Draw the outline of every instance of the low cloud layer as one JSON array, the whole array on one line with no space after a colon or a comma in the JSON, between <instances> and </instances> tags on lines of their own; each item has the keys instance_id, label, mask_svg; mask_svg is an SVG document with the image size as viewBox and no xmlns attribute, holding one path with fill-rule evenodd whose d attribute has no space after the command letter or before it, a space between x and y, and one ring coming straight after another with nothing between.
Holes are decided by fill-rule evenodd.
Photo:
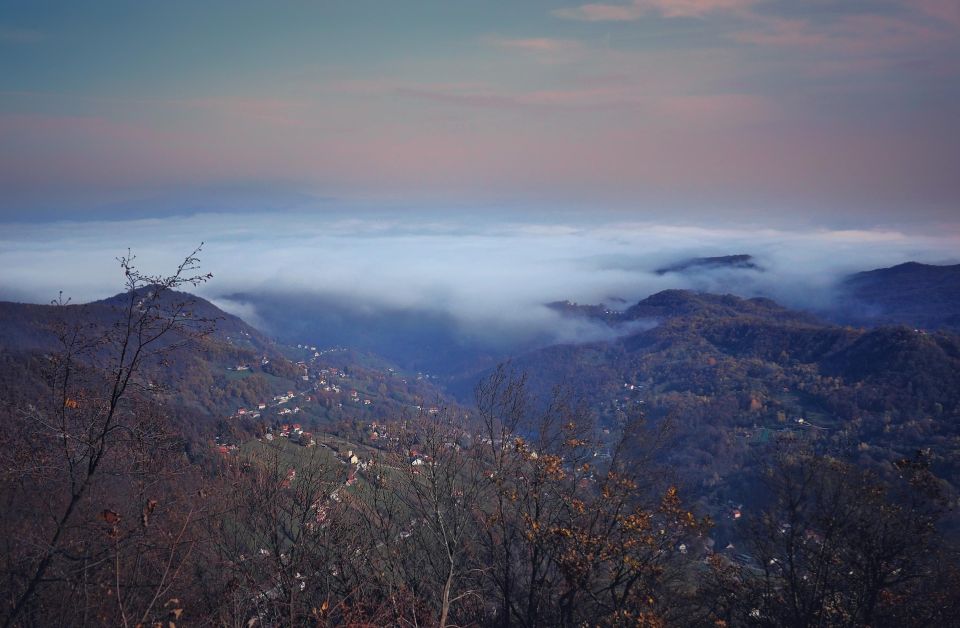
<instances>
[{"instance_id":1,"label":"low cloud layer","mask_svg":"<svg viewBox=\"0 0 960 628\"><path fill-rule=\"evenodd\" d=\"M827 304L836 280L850 273L914 260L931 263L960 262L960 235L956 230L933 235L885 231L788 230L670 225L628 221L620 216L555 221L538 218L479 218L477 214L330 212L319 214L211 214L143 220L5 225L0 248L0 299L47 302L61 290L77 302L103 298L122 290L122 276L114 259L132 247L144 271L166 271L203 240L202 265L215 279L197 291L256 325L270 327L252 304L235 294L310 297L361 313L419 311L443 317L467 335L520 337L546 334L559 341L595 340L610 332L563 318L542 304L559 300L625 306L659 290L677 288L769 296L794 307L815 308ZM718 269L658 275L653 271L688 258L749 253L764 270Z\"/></svg>"}]
</instances>

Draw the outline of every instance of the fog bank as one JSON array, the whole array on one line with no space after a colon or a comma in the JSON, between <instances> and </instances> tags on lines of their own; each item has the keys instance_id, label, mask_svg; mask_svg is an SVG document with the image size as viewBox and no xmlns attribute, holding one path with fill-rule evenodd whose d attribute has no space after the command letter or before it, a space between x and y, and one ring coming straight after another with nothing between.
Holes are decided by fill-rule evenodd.
<instances>
[{"instance_id":1,"label":"fog bank","mask_svg":"<svg viewBox=\"0 0 960 628\"><path fill-rule=\"evenodd\" d=\"M104 298L122 290L122 275L114 258L132 248L143 270L160 273L173 269L178 260L203 240L202 264L215 278L196 292L271 333L281 332L257 311L255 300L295 297L335 305L346 315L418 311L442 319L452 330L478 338L546 336L557 342L603 339L611 330L562 317L543 304L563 300L624 306L666 288L686 288L751 296L764 295L794 307L815 308L828 304L834 283L849 273L913 260L929 263L960 262L960 233L949 229L937 234L914 234L892 230L793 230L752 227L675 225L626 220L622 214L553 222L542 218L484 218L476 214L352 213L330 211L319 214L212 213L154 219L4 225L0 251L0 299L47 302L61 290L77 302ZM750 254L761 269L709 268L659 274L653 271L691 257Z\"/></svg>"}]
</instances>

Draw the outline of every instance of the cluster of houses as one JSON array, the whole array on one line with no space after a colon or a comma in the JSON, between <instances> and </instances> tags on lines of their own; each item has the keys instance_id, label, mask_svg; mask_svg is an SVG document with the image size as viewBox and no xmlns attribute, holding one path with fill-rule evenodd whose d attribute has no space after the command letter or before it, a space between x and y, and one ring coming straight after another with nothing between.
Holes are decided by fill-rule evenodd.
<instances>
[{"instance_id":1,"label":"cluster of houses","mask_svg":"<svg viewBox=\"0 0 960 628\"><path fill-rule=\"evenodd\" d=\"M300 378L311 382L310 388L300 392L289 390L253 407L238 408L230 419L256 419L277 417L282 421L288 421L301 412L301 408L290 402L298 398L310 401L324 393L342 395L343 402L336 405L340 407L346 405L369 406L374 405L374 399L366 396L363 391L349 388L345 381L350 379L349 374L339 367L318 363L323 354L340 351L344 349L318 350L316 346L301 343L296 347L308 353L304 359L296 363L300 369ZM317 444L310 432L305 432L300 423L274 423L263 436L264 440L271 441L282 438L304 446L312 446ZM373 421L367 425L370 443L396 443L399 439L383 422ZM352 451L344 461L362 470L368 463L361 462ZM441 410L438 406L421 407L416 405L415 410L428 414L439 414ZM428 462L423 456L413 455L409 461L412 466L418 467ZM248 371L254 369L256 364L238 364L228 370L237 371ZM261 366L268 364L270 360L264 355L261 360ZM420 373L417 379L426 379L431 376ZM392 376L396 373L393 369L387 369Z\"/></svg>"},{"instance_id":2,"label":"cluster of houses","mask_svg":"<svg viewBox=\"0 0 960 628\"><path fill-rule=\"evenodd\" d=\"M296 393L293 391L289 391L285 394L278 395L273 397L273 401L277 404L280 405L284 404L288 402L296 396Z\"/></svg>"},{"instance_id":3,"label":"cluster of houses","mask_svg":"<svg viewBox=\"0 0 960 628\"><path fill-rule=\"evenodd\" d=\"M382 424L376 421L373 421L367 424L368 435L369 441L376 443L382 441L387 441L391 440L397 443L398 439L395 437L391 439L386 424Z\"/></svg>"},{"instance_id":4,"label":"cluster of houses","mask_svg":"<svg viewBox=\"0 0 960 628\"><path fill-rule=\"evenodd\" d=\"M262 414L268 407L267 402L259 402L255 408L238 408L230 418L237 419L244 418L253 419L257 419L261 418ZM285 394L278 395L273 397L273 403L270 407L282 406L299 395L293 391L289 391ZM287 407L283 407L278 410L278 414L282 416L301 413L301 408L297 406L292 408ZM305 400L312 400L309 396Z\"/></svg>"},{"instance_id":5,"label":"cluster of houses","mask_svg":"<svg viewBox=\"0 0 960 628\"><path fill-rule=\"evenodd\" d=\"M311 389L303 392L288 391L284 394L275 395L270 403L260 403L257 409L240 408L230 418L235 419L239 418L260 419L268 408L277 408L276 413L282 417L298 414L302 410L298 407L281 408L296 397L302 397L307 401L313 401L316 394L311 395L312 390L320 394L346 395L336 406L342 408L346 404L370 407L375 404L375 399L367 396L363 392L344 388L344 380L349 380L350 376L340 367L318 364L318 359L325 354L346 351L346 349L338 348L319 350L316 346L301 342L297 348L307 352L307 357L295 363L300 368L299 377L306 382L311 382ZM250 364L238 364L227 368L231 371L250 371L255 367ZM265 354L261 359L261 366L268 364L270 360ZM438 412L431 407L430 413ZM390 373L394 373L393 369L388 369Z\"/></svg>"},{"instance_id":6,"label":"cluster of houses","mask_svg":"<svg viewBox=\"0 0 960 628\"><path fill-rule=\"evenodd\" d=\"M255 408L238 408L234 414L230 417L235 419L242 418L257 419L261 418L262 414L268 407L267 402L259 402ZM297 393L291 390L284 394L273 396L273 406L280 406L286 404L297 396ZM281 415L297 414L302 410L298 407L291 408L282 408L277 412Z\"/></svg>"},{"instance_id":7,"label":"cluster of houses","mask_svg":"<svg viewBox=\"0 0 960 628\"><path fill-rule=\"evenodd\" d=\"M232 454L236 454L239 448L236 444L229 444L222 442L220 437L218 435L214 441L214 450L219 454L223 456L228 456Z\"/></svg>"},{"instance_id":8,"label":"cluster of houses","mask_svg":"<svg viewBox=\"0 0 960 628\"><path fill-rule=\"evenodd\" d=\"M272 442L278 437L286 438L292 442L308 447L315 446L316 442L311 432L303 431L302 425L298 423L290 424L285 423L280 426L277 434L272 430L268 430L264 437L268 442Z\"/></svg>"},{"instance_id":9,"label":"cluster of houses","mask_svg":"<svg viewBox=\"0 0 960 628\"><path fill-rule=\"evenodd\" d=\"M340 385L329 383L326 379L322 378L317 382L315 387L317 391L331 392L340 394L341 390Z\"/></svg>"},{"instance_id":10,"label":"cluster of houses","mask_svg":"<svg viewBox=\"0 0 960 628\"><path fill-rule=\"evenodd\" d=\"M347 486L352 486L356 481L356 473L360 471L364 471L374 464L374 459L372 458L365 460L361 459L358 454L351 450L347 450L343 457L343 462L352 466L353 467L348 474Z\"/></svg>"},{"instance_id":11,"label":"cluster of houses","mask_svg":"<svg viewBox=\"0 0 960 628\"><path fill-rule=\"evenodd\" d=\"M354 403L361 403L366 406L370 406L372 404L372 400L368 398L361 397L357 390L351 390L349 394L350 400ZM338 393L339 387L334 387Z\"/></svg>"}]
</instances>

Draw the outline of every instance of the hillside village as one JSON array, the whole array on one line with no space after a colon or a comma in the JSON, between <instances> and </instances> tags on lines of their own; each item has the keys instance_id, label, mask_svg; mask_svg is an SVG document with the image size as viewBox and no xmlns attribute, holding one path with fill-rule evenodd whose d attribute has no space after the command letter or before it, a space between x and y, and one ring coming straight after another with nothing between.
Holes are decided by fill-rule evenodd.
<instances>
[{"instance_id":1,"label":"hillside village","mask_svg":"<svg viewBox=\"0 0 960 628\"><path fill-rule=\"evenodd\" d=\"M298 374L295 380L298 386L247 407L240 407L220 421L222 426L214 440L214 447L223 455L235 453L246 439L253 437L270 441L280 437L304 446L314 445L313 433L320 428L326 431L350 431L354 437L361 437L374 443L388 439L385 427L386 421L421 414L438 414L446 404L429 382L430 374L401 375L395 368L379 365L367 367L360 366L341 348L319 349L313 345L299 344L290 348ZM258 364L242 363L226 369L234 377L247 377L269 365L270 359L263 355Z\"/></svg>"}]
</instances>

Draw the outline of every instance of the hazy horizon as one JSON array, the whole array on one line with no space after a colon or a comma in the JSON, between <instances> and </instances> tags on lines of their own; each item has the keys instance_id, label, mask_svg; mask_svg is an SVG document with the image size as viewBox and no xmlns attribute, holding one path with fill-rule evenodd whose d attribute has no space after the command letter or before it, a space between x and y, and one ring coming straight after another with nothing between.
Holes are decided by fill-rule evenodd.
<instances>
[{"instance_id":1,"label":"hazy horizon","mask_svg":"<svg viewBox=\"0 0 960 628\"><path fill-rule=\"evenodd\" d=\"M621 0L583 4L573 0L465 4L439 1L383 3L360 0L348 3L166 2L162 4L11 2L0 23L0 222L179 215L208 211L289 211L324 200L333 205L484 208L562 212L622 211L630 220L759 222L769 226L797 222L840 228L869 228L877 224L957 223L960 180L955 173L960 157L960 8L951 0L865 0L794 3L786 0Z\"/></svg>"},{"instance_id":2,"label":"hazy horizon","mask_svg":"<svg viewBox=\"0 0 960 628\"><path fill-rule=\"evenodd\" d=\"M361 0L348 3L167 2L162 5L13 3L0 19L0 298L46 302L61 290L81 301L109 296L120 288L113 259L131 247L149 271L162 272L204 240L203 266L216 277L201 293L217 300L242 291L304 293L355 307L437 311L468 327L537 326L548 317L543 302L641 298L667 286L768 295L794 307L829 300L831 284L844 274L909 261L957 263L960 245L960 8L949 0L887 0L799 3L782 0L623 0L595 3L550 0L469 4L435 1L385 4ZM767 272L660 277L650 271L688 256L755 254Z\"/></svg>"},{"instance_id":3,"label":"hazy horizon","mask_svg":"<svg viewBox=\"0 0 960 628\"><path fill-rule=\"evenodd\" d=\"M960 263L960 235L949 231L927 233L880 229L773 228L754 225L716 227L625 220L624 214L611 213L547 220L542 214L486 216L471 212L326 211L322 212L213 213L143 219L7 223L2 240L0 299L47 303L61 290L76 303L105 298L121 291L123 279L115 260L129 245L144 270L155 274L169 271L202 240L201 268L215 277L195 292L269 333L277 333L256 308L258 299L273 299L352 314L359 318L418 312L455 333L496 343L502 338L539 338L544 342L590 341L609 337L609 328L566 319L544 304L564 300L625 306L663 289L678 288L772 298L790 307L812 311L830 306L837 281L851 273L911 261L939 264ZM760 270L722 268L660 275L656 270L691 257L752 254Z\"/></svg>"}]
</instances>

